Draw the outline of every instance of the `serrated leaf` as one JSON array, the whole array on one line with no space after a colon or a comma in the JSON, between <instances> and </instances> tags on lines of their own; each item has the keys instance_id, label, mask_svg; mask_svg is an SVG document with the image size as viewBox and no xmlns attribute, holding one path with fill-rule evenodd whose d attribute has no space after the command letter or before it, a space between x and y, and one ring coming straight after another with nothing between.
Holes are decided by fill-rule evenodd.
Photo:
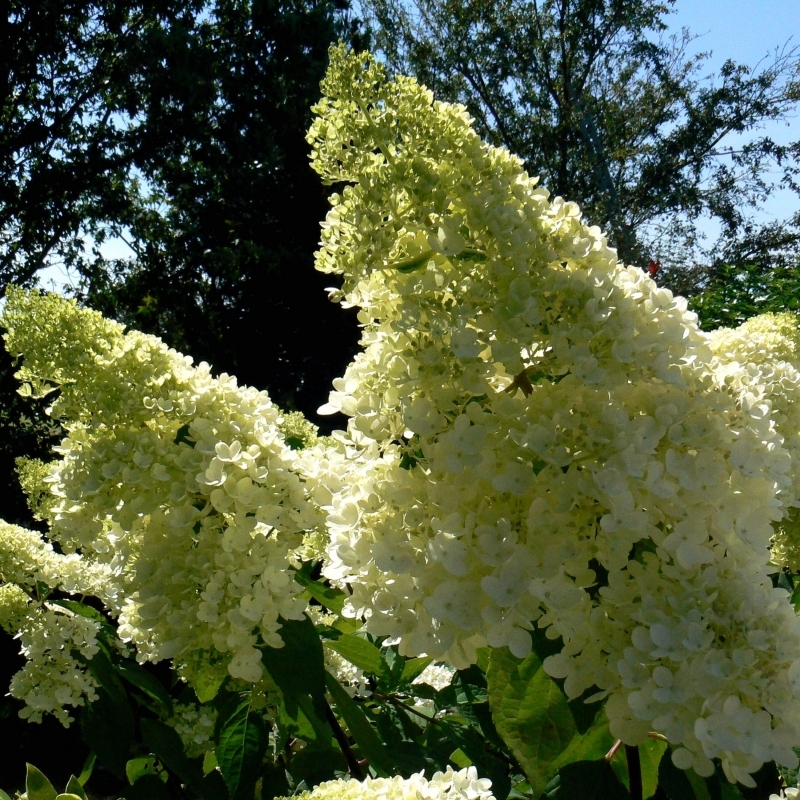
<instances>
[{"instance_id":1,"label":"serrated leaf","mask_svg":"<svg viewBox=\"0 0 800 800\"><path fill-rule=\"evenodd\" d=\"M139 689L162 706L168 712L172 712L172 700L168 692L158 679L139 664L129 661L122 661L115 666L119 675L132 685Z\"/></svg>"},{"instance_id":2,"label":"serrated leaf","mask_svg":"<svg viewBox=\"0 0 800 800\"><path fill-rule=\"evenodd\" d=\"M571 762L602 758L613 743L604 715L583 736L579 733L566 697L560 688L544 671L538 656L533 652L524 660L516 659L506 647L492 650L487 676L487 681L490 707L497 731L518 761L531 784L534 797L538 797L561 767Z\"/></svg>"},{"instance_id":3,"label":"serrated leaf","mask_svg":"<svg viewBox=\"0 0 800 800\"><path fill-rule=\"evenodd\" d=\"M225 674L218 674L215 670L203 671L201 670L198 674L192 675L191 684L200 703L208 703L213 700L217 696L226 676Z\"/></svg>"},{"instance_id":4,"label":"serrated leaf","mask_svg":"<svg viewBox=\"0 0 800 800\"><path fill-rule=\"evenodd\" d=\"M52 784L42 772L31 764L27 763L26 788L26 793L28 800L55 800L58 794Z\"/></svg>"},{"instance_id":5,"label":"serrated leaf","mask_svg":"<svg viewBox=\"0 0 800 800\"><path fill-rule=\"evenodd\" d=\"M296 571L294 575L296 582L302 586L310 596L334 613L340 615L347 597L343 591L334 587L329 587L311 578L303 571Z\"/></svg>"},{"instance_id":6,"label":"serrated leaf","mask_svg":"<svg viewBox=\"0 0 800 800\"><path fill-rule=\"evenodd\" d=\"M348 661L368 674L377 675L381 672L383 665L380 649L362 637L345 633L335 640L327 640L324 646L336 652Z\"/></svg>"},{"instance_id":7,"label":"serrated leaf","mask_svg":"<svg viewBox=\"0 0 800 800\"><path fill-rule=\"evenodd\" d=\"M316 628L305 616L302 620L283 620L280 633L284 643L284 648L262 648L262 661L270 676L281 691L283 702L282 711L289 719L299 721L299 711L312 726L319 749L325 749L330 745L331 733L326 721L325 674L323 646Z\"/></svg>"},{"instance_id":8,"label":"serrated leaf","mask_svg":"<svg viewBox=\"0 0 800 800\"><path fill-rule=\"evenodd\" d=\"M133 714L126 700L118 700L118 692L112 697L102 685L97 699L82 709L80 716L80 727L84 740L105 766L119 778L124 778L125 768L134 733L134 725ZM125 697L124 689L121 696Z\"/></svg>"},{"instance_id":9,"label":"serrated leaf","mask_svg":"<svg viewBox=\"0 0 800 800\"><path fill-rule=\"evenodd\" d=\"M268 734L261 716L251 710L250 696L236 699L222 713L218 718L215 733L216 747L215 751L217 764L228 788L232 800L243 798L252 798L256 782L260 774L268 739Z\"/></svg>"},{"instance_id":10,"label":"serrated leaf","mask_svg":"<svg viewBox=\"0 0 800 800\"><path fill-rule=\"evenodd\" d=\"M658 773L661 759L668 744L662 739L657 739L648 737L642 745L638 747L642 775L643 797L648 799L655 793L658 786ZM628 777L627 762L624 748L620 747L614 758L610 763L615 772L623 783L628 787Z\"/></svg>"},{"instance_id":11,"label":"serrated leaf","mask_svg":"<svg viewBox=\"0 0 800 800\"><path fill-rule=\"evenodd\" d=\"M449 755L449 760L451 762L461 769L472 766L472 762L466 754L459 748Z\"/></svg>"},{"instance_id":12,"label":"serrated leaf","mask_svg":"<svg viewBox=\"0 0 800 800\"><path fill-rule=\"evenodd\" d=\"M280 634L285 646L281 648L264 648L262 658L264 664L274 681L283 692L291 694L306 694L324 699L325 685L324 659L321 640L313 624L306 616L302 620L282 620Z\"/></svg>"},{"instance_id":13,"label":"serrated leaf","mask_svg":"<svg viewBox=\"0 0 800 800\"><path fill-rule=\"evenodd\" d=\"M364 712L339 683L334 676L326 672L326 683L336 708L369 764L380 776L390 776L394 769L386 747L370 724Z\"/></svg>"},{"instance_id":14,"label":"serrated leaf","mask_svg":"<svg viewBox=\"0 0 800 800\"><path fill-rule=\"evenodd\" d=\"M663 739L648 738L643 744L639 746L639 752L642 776L643 792L643 797L648 798L656 792L658 784L658 774L660 762L667 747L667 743Z\"/></svg>"},{"instance_id":15,"label":"serrated leaf","mask_svg":"<svg viewBox=\"0 0 800 800\"><path fill-rule=\"evenodd\" d=\"M399 683L410 683L424 671L426 667L432 663L433 659L429 657L421 657L417 658L413 658L405 662Z\"/></svg>"},{"instance_id":16,"label":"serrated leaf","mask_svg":"<svg viewBox=\"0 0 800 800\"><path fill-rule=\"evenodd\" d=\"M53 603L71 611L76 615L85 617L101 623L108 626L108 621L101 612L81 602L67 599L56 599Z\"/></svg>"},{"instance_id":17,"label":"serrated leaf","mask_svg":"<svg viewBox=\"0 0 800 800\"><path fill-rule=\"evenodd\" d=\"M207 776L203 775L201 763L196 760L191 760L186 756L180 737L174 729L158 720L142 719L140 725L143 742L159 759L164 766L189 786L194 793L204 800L228 800L228 793L222 778L218 773L213 772ZM151 775L138 779L137 784L149 779Z\"/></svg>"}]
</instances>

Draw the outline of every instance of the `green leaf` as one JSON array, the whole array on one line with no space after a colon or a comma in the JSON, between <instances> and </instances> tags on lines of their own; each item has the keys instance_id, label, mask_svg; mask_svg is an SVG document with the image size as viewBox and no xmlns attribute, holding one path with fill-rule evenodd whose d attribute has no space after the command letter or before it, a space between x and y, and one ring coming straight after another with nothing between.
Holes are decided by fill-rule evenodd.
<instances>
[{"instance_id":1,"label":"green leaf","mask_svg":"<svg viewBox=\"0 0 800 800\"><path fill-rule=\"evenodd\" d=\"M338 615L341 614L347 595L341 590L334 587L329 587L311 578L303 571L298 570L294 574L295 580L307 591L309 595L331 611Z\"/></svg>"},{"instance_id":2,"label":"green leaf","mask_svg":"<svg viewBox=\"0 0 800 800\"><path fill-rule=\"evenodd\" d=\"M204 775L208 775L211 772L216 769L218 765L215 752L214 751L206 752L203 758L203 771Z\"/></svg>"},{"instance_id":3,"label":"green leaf","mask_svg":"<svg viewBox=\"0 0 800 800\"><path fill-rule=\"evenodd\" d=\"M270 800L277 797L280 798L289 796L292 792L287 779L286 770L282 764L276 764L272 763L266 765L263 771L261 781L261 796L262 800Z\"/></svg>"},{"instance_id":4,"label":"green leaf","mask_svg":"<svg viewBox=\"0 0 800 800\"><path fill-rule=\"evenodd\" d=\"M417 270L426 265L435 255L433 250L427 250L421 254L401 260L389 265L389 268L395 268L399 273L408 274Z\"/></svg>"},{"instance_id":5,"label":"green leaf","mask_svg":"<svg viewBox=\"0 0 800 800\"><path fill-rule=\"evenodd\" d=\"M172 800L170 793L165 784L161 779L153 775L145 775L137 780L133 786L125 788L122 793L122 797L126 800Z\"/></svg>"},{"instance_id":6,"label":"green leaf","mask_svg":"<svg viewBox=\"0 0 800 800\"><path fill-rule=\"evenodd\" d=\"M380 776L390 776L393 772L393 765L387 749L369 722L365 713L338 682L334 676L326 672L326 683L336 708L369 764Z\"/></svg>"},{"instance_id":7,"label":"green leaf","mask_svg":"<svg viewBox=\"0 0 800 800\"><path fill-rule=\"evenodd\" d=\"M89 671L114 704L120 707L129 707L126 691L109 657L101 648L91 659L86 662Z\"/></svg>"},{"instance_id":8,"label":"green leaf","mask_svg":"<svg viewBox=\"0 0 800 800\"><path fill-rule=\"evenodd\" d=\"M207 776L203 775L201 763L197 760L191 760L186 756L180 737L174 729L158 720L142 719L140 725L143 740L145 744L159 759L166 768L177 775L196 794L204 800L228 800L228 794L223 780L218 773L213 772ZM146 776L139 779L138 783L150 777Z\"/></svg>"},{"instance_id":9,"label":"green leaf","mask_svg":"<svg viewBox=\"0 0 800 800\"><path fill-rule=\"evenodd\" d=\"M685 771L676 768L672 761L672 750L668 747L665 751L659 764L658 777L659 784L667 796L669 800L696 800L696 796Z\"/></svg>"},{"instance_id":10,"label":"green leaf","mask_svg":"<svg viewBox=\"0 0 800 800\"><path fill-rule=\"evenodd\" d=\"M288 764L287 768L296 785L303 780L308 787L313 787L324 781L335 779L347 771L347 762L340 750L328 749L318 749L314 746L305 748L293 755ZM262 797L264 795L262 782Z\"/></svg>"},{"instance_id":11,"label":"green leaf","mask_svg":"<svg viewBox=\"0 0 800 800\"><path fill-rule=\"evenodd\" d=\"M662 739L657 739L648 737L643 744L638 747L642 775L643 797L650 798L656 791L658 784L658 774L660 762L667 747L667 743ZM624 747L620 747L610 762L616 774L625 785L629 787L627 763Z\"/></svg>"},{"instance_id":12,"label":"green leaf","mask_svg":"<svg viewBox=\"0 0 800 800\"><path fill-rule=\"evenodd\" d=\"M218 718L215 733L217 763L230 793L231 800L236 800L253 797L256 782L260 774L268 740L268 733L260 714L251 711L251 697L247 696L234 698L221 713Z\"/></svg>"},{"instance_id":13,"label":"green leaf","mask_svg":"<svg viewBox=\"0 0 800 800\"><path fill-rule=\"evenodd\" d=\"M142 756L128 761L125 768L126 777L131 785L145 775L158 775L158 770L155 755Z\"/></svg>"},{"instance_id":14,"label":"green leaf","mask_svg":"<svg viewBox=\"0 0 800 800\"><path fill-rule=\"evenodd\" d=\"M428 657L420 657L406 660L400 680L401 683L410 683L424 671L424 669L432 663L433 659Z\"/></svg>"},{"instance_id":15,"label":"green leaf","mask_svg":"<svg viewBox=\"0 0 800 800\"><path fill-rule=\"evenodd\" d=\"M323 648L318 632L307 616L300 620L283 620L280 632L285 647L279 649L266 647L262 649L262 660L270 676L281 691L283 702L283 710L288 718L299 722L299 711L306 718L313 728L319 749L324 749L330 744L331 732L326 722L325 675Z\"/></svg>"},{"instance_id":16,"label":"green leaf","mask_svg":"<svg viewBox=\"0 0 800 800\"><path fill-rule=\"evenodd\" d=\"M119 699L119 694L115 690L113 696L101 685L97 699L82 709L80 716L80 727L85 742L107 768L119 778L125 778L125 767L134 734L134 722L133 715L124 692L120 684L123 700Z\"/></svg>"},{"instance_id":17,"label":"green leaf","mask_svg":"<svg viewBox=\"0 0 800 800\"><path fill-rule=\"evenodd\" d=\"M190 682L200 703L207 703L213 700L218 694L220 689L226 678L226 673L221 674L214 670L201 670L193 674Z\"/></svg>"},{"instance_id":18,"label":"green leaf","mask_svg":"<svg viewBox=\"0 0 800 800\"><path fill-rule=\"evenodd\" d=\"M457 747L457 751L465 755L475 767L480 775L491 780L493 793L498 800L507 796L511 786L509 775L509 765L487 750L486 745L486 737L468 725L461 724L452 715L447 715L437 721L436 727L441 729ZM451 752L449 760L454 761Z\"/></svg>"},{"instance_id":19,"label":"green leaf","mask_svg":"<svg viewBox=\"0 0 800 800\"><path fill-rule=\"evenodd\" d=\"M77 615L92 619L105 625L108 625L108 621L102 613L88 605L77 601L65 599L53 600L53 603L69 610Z\"/></svg>"},{"instance_id":20,"label":"green leaf","mask_svg":"<svg viewBox=\"0 0 800 800\"><path fill-rule=\"evenodd\" d=\"M116 667L117 672L129 683L139 689L162 706L164 710L171 713L172 709L172 700L168 692L157 678L136 662L127 660L119 662Z\"/></svg>"},{"instance_id":21,"label":"green leaf","mask_svg":"<svg viewBox=\"0 0 800 800\"><path fill-rule=\"evenodd\" d=\"M6 792L1 789L0 790L0 800L12 800L12 799Z\"/></svg>"},{"instance_id":22,"label":"green leaf","mask_svg":"<svg viewBox=\"0 0 800 800\"><path fill-rule=\"evenodd\" d=\"M65 792L76 795L83 800L88 800L87 796L82 785L75 776L70 776Z\"/></svg>"},{"instance_id":23,"label":"green leaf","mask_svg":"<svg viewBox=\"0 0 800 800\"><path fill-rule=\"evenodd\" d=\"M282 620L280 634L285 646L281 648L263 648L262 661L275 682L281 690L293 695L302 694L323 698L325 690L325 678L324 659L321 640L312 622L306 616L301 620Z\"/></svg>"},{"instance_id":24,"label":"green leaf","mask_svg":"<svg viewBox=\"0 0 800 800\"><path fill-rule=\"evenodd\" d=\"M656 792L658 784L658 775L660 762L667 747L667 743L663 739L649 738L639 747L639 752L642 776L643 792L643 797L648 798Z\"/></svg>"},{"instance_id":25,"label":"green leaf","mask_svg":"<svg viewBox=\"0 0 800 800\"><path fill-rule=\"evenodd\" d=\"M56 800L85 800L77 795L72 793L62 793L56 796Z\"/></svg>"},{"instance_id":26,"label":"green leaf","mask_svg":"<svg viewBox=\"0 0 800 800\"><path fill-rule=\"evenodd\" d=\"M705 779L698 775L691 769L685 771L686 776L692 788L696 800L712 800L711 795L707 786Z\"/></svg>"},{"instance_id":27,"label":"green leaf","mask_svg":"<svg viewBox=\"0 0 800 800\"><path fill-rule=\"evenodd\" d=\"M716 775L708 779L709 782L716 781L720 792L719 791L720 800L743 800L743 797L737 786L731 784L725 779Z\"/></svg>"},{"instance_id":28,"label":"green leaf","mask_svg":"<svg viewBox=\"0 0 800 800\"><path fill-rule=\"evenodd\" d=\"M560 688L544 671L538 656L533 652L524 660L517 659L505 648L492 650L487 676L490 709L498 732L520 764L531 784L534 797L538 797L561 767L571 762L602 758L614 741L608 729L604 714L584 735L580 734L566 697Z\"/></svg>"},{"instance_id":29,"label":"green leaf","mask_svg":"<svg viewBox=\"0 0 800 800\"><path fill-rule=\"evenodd\" d=\"M96 761L96 755L92 752L90 752L85 761L80 774L77 779L80 785L84 786L91 776L93 772Z\"/></svg>"},{"instance_id":30,"label":"green leaf","mask_svg":"<svg viewBox=\"0 0 800 800\"><path fill-rule=\"evenodd\" d=\"M185 443L191 447L194 447L196 443L192 438L190 434L190 424L188 423L181 426L177 431L173 443L177 445L181 443Z\"/></svg>"},{"instance_id":31,"label":"green leaf","mask_svg":"<svg viewBox=\"0 0 800 800\"><path fill-rule=\"evenodd\" d=\"M29 763L27 765L26 786L26 792L28 800L55 800L58 794L50 782L43 773L34 766Z\"/></svg>"},{"instance_id":32,"label":"green leaf","mask_svg":"<svg viewBox=\"0 0 800 800\"><path fill-rule=\"evenodd\" d=\"M604 758L593 761L578 761L566 765L559 770L560 784L556 797L565 800L630 800L630 793L616 775L608 762Z\"/></svg>"},{"instance_id":33,"label":"green leaf","mask_svg":"<svg viewBox=\"0 0 800 800\"><path fill-rule=\"evenodd\" d=\"M377 675L381 673L384 664L380 649L366 639L352 634L342 634L338 639L326 641L325 646L334 651L368 674Z\"/></svg>"}]
</instances>

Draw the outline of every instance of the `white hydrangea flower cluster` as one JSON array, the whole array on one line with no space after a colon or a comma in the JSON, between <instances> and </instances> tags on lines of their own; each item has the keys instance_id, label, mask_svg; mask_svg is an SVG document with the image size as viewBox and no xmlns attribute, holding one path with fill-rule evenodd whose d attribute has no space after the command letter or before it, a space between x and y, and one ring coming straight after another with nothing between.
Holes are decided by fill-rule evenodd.
<instances>
[{"instance_id":1,"label":"white hydrangea flower cluster","mask_svg":"<svg viewBox=\"0 0 800 800\"><path fill-rule=\"evenodd\" d=\"M213 707L190 704L176 704L173 709L173 715L165 721L179 734L187 756L193 758L203 755L214 748L213 735L217 717L217 712Z\"/></svg>"},{"instance_id":2,"label":"white hydrangea flower cluster","mask_svg":"<svg viewBox=\"0 0 800 800\"><path fill-rule=\"evenodd\" d=\"M412 684L426 684L439 691L450 685L455 673L455 669L445 664L441 664L431 663L413 680Z\"/></svg>"},{"instance_id":3,"label":"white hydrangea flower cluster","mask_svg":"<svg viewBox=\"0 0 800 800\"><path fill-rule=\"evenodd\" d=\"M71 594L86 594L97 596L113 607L116 596L115 576L106 564L89 562L76 553L64 555L55 552L51 543L44 540L40 533L0 521L0 580L22 586L34 592L38 581L44 584L50 589L58 589Z\"/></svg>"},{"instance_id":4,"label":"white hydrangea flower cluster","mask_svg":"<svg viewBox=\"0 0 800 800\"><path fill-rule=\"evenodd\" d=\"M439 691L449 686L456 671L447 665L432 663L426 667L420 675L412 681L412 684L426 684ZM424 712L425 716L432 718L436 715L435 703L434 699L414 697L413 703L413 707L418 710Z\"/></svg>"},{"instance_id":5,"label":"white hydrangea flower cluster","mask_svg":"<svg viewBox=\"0 0 800 800\"><path fill-rule=\"evenodd\" d=\"M491 790L491 781L487 779L479 779L475 767L470 767L456 771L449 766L445 772L436 772L429 781L422 771L407 778L398 777L388 778L368 778L361 782L354 780L339 780L323 782L313 789L296 796L300 800L494 800Z\"/></svg>"},{"instance_id":6,"label":"white hydrangea flower cluster","mask_svg":"<svg viewBox=\"0 0 800 800\"><path fill-rule=\"evenodd\" d=\"M331 648L323 647L325 669L336 678L339 683L351 697L358 697L365 698L371 695L372 691L368 684L366 676L363 671Z\"/></svg>"},{"instance_id":7,"label":"white hydrangea flower cluster","mask_svg":"<svg viewBox=\"0 0 800 800\"><path fill-rule=\"evenodd\" d=\"M716 359L683 300L656 286L640 269L621 265L598 228L584 226L578 207L540 189L515 156L480 142L463 107L434 102L430 93L408 77L389 81L376 61L335 48L310 136L314 167L326 181L348 183L326 218L317 267L343 275L342 303L360 307L364 350L336 383L326 410L349 415L348 432L334 437L334 446L308 450L300 460L316 501L325 509L331 538L325 575L353 589L344 613L365 618L367 631L398 643L403 655L427 654L460 667L475 661L477 647L508 647L519 657L530 651L532 624L563 640L563 650L544 665L572 697L606 698L612 733L634 746L655 728L675 746L675 763L709 776L718 757L729 778L753 786L751 775L766 760L796 766L791 744L800 741L800 623L769 577L771 523L784 518L793 489L791 458L766 400L720 389Z\"/></svg>"},{"instance_id":8,"label":"white hydrangea flower cluster","mask_svg":"<svg viewBox=\"0 0 800 800\"><path fill-rule=\"evenodd\" d=\"M20 717L40 723L44 714L52 714L66 727L74 720L66 707L77 707L97 699L97 682L84 666L72 653L77 650L88 661L98 652L97 635L101 625L95 620L72 614L64 609L44 606L36 608L23 620L18 633L21 643L21 652L27 659L25 666L12 677L9 689L11 696L24 701L25 707L20 710Z\"/></svg>"},{"instance_id":9,"label":"white hydrangea flower cluster","mask_svg":"<svg viewBox=\"0 0 800 800\"><path fill-rule=\"evenodd\" d=\"M46 509L52 536L67 551L81 551L83 562L103 563L117 576L119 637L136 645L138 659L154 661L200 651L226 653L230 675L253 683L262 677L258 639L270 646L281 647L279 618L300 619L305 607L288 561L293 551L302 544L302 533L318 524L318 517L293 466L296 456L279 429L284 419L265 393L240 386L226 374L213 379L206 363L196 366L154 337L132 332L64 298L12 289L2 316L8 350L25 358L19 374L25 390L38 396L59 389L50 413L64 421L69 434L58 449L61 459L52 465L48 481L57 500Z\"/></svg>"},{"instance_id":10,"label":"white hydrangea flower cluster","mask_svg":"<svg viewBox=\"0 0 800 800\"><path fill-rule=\"evenodd\" d=\"M325 640L323 640L323 652L325 669L336 678L339 683L351 697L369 697L372 693L365 673L330 647L325 646ZM320 606L309 606L307 614L316 625L334 627L339 618L335 613L323 610Z\"/></svg>"},{"instance_id":11,"label":"white hydrangea flower cluster","mask_svg":"<svg viewBox=\"0 0 800 800\"><path fill-rule=\"evenodd\" d=\"M40 722L44 713L51 713L67 726L73 719L66 707L76 707L96 697L96 683L83 664L73 656L72 651L79 651L87 660L98 651L96 637L100 623L74 614L66 609L46 602L41 590L58 589L67 593L92 594L113 603L116 593L111 572L104 564L86 563L76 554L64 555L54 552L53 546L38 533L0 521L0 627L21 640L21 653L28 662L10 681L10 694L26 703L19 715L35 722Z\"/></svg>"},{"instance_id":12,"label":"white hydrangea flower cluster","mask_svg":"<svg viewBox=\"0 0 800 800\"><path fill-rule=\"evenodd\" d=\"M773 562L781 566L788 566L795 571L800 570L800 333L797 316L792 313L769 314L752 318L736 329L720 329L710 334L709 343L715 357L713 369L715 379L720 386L739 395L743 402L751 406L769 404L771 415L791 457L791 485L784 490L782 498L785 516L774 524L776 531L772 546Z\"/></svg>"},{"instance_id":13,"label":"white hydrangea flower cluster","mask_svg":"<svg viewBox=\"0 0 800 800\"><path fill-rule=\"evenodd\" d=\"M16 634L28 615L31 598L17 583L5 583L0 586L0 625L7 633Z\"/></svg>"}]
</instances>

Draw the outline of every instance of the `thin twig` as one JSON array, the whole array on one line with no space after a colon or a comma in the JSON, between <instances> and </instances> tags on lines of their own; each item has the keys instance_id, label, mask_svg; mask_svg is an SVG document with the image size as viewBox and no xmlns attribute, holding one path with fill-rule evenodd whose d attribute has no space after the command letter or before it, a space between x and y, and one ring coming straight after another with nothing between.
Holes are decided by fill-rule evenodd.
<instances>
[{"instance_id":1,"label":"thin twig","mask_svg":"<svg viewBox=\"0 0 800 800\"><path fill-rule=\"evenodd\" d=\"M605 756L605 760L610 761L612 760L618 751L622 744L622 740L618 739L611 748Z\"/></svg>"}]
</instances>

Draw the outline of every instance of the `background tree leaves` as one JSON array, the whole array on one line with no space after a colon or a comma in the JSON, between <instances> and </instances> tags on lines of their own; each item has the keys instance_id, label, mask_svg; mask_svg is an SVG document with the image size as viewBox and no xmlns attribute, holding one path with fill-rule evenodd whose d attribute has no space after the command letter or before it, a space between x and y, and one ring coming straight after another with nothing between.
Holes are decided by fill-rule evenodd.
<instances>
[{"instance_id":1,"label":"background tree leaves","mask_svg":"<svg viewBox=\"0 0 800 800\"><path fill-rule=\"evenodd\" d=\"M396 71L417 76L440 99L464 102L482 135L520 155L551 193L578 202L590 223L600 225L624 261L645 268L652 259L664 268L658 277L688 295L721 264L763 263L766 252L773 263L796 264L800 235L797 216L763 225L752 212L780 185L798 190L798 143L783 147L757 131L765 120L788 119L797 103L796 72L800 52L777 41L774 56L754 69L727 61L713 80L701 79L705 55L690 55L693 38L688 31L668 38L666 18L676 0L540 0L416 0L402 5L385 0L365 0L373 42ZM703 242L704 219L719 222L721 233L716 241ZM751 137L744 146L730 146L728 134Z\"/></svg>"}]
</instances>

